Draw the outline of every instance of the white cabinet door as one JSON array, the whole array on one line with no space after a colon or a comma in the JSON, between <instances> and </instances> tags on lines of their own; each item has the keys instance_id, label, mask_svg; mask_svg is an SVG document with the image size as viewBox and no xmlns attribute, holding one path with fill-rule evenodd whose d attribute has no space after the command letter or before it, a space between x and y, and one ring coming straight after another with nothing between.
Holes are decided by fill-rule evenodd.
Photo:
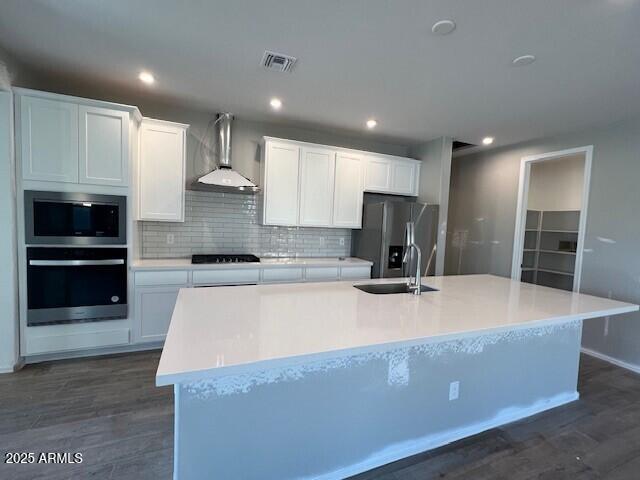
<instances>
[{"instance_id":1,"label":"white cabinet door","mask_svg":"<svg viewBox=\"0 0 640 480\"><path fill-rule=\"evenodd\" d=\"M71 103L32 97L22 96L20 100L20 124L22 175L23 179L78 183L78 106Z\"/></svg>"},{"instance_id":2,"label":"white cabinet door","mask_svg":"<svg viewBox=\"0 0 640 480\"><path fill-rule=\"evenodd\" d=\"M295 226L298 222L299 165L300 149L297 145L281 142L267 141L266 146L263 184L264 192L263 218L264 224L273 225L282 225Z\"/></svg>"},{"instance_id":3,"label":"white cabinet door","mask_svg":"<svg viewBox=\"0 0 640 480\"><path fill-rule=\"evenodd\" d=\"M417 195L416 187L417 183L417 172L418 168L416 162L413 162L397 160L392 162L392 181L391 192L406 195Z\"/></svg>"},{"instance_id":4,"label":"white cabinet door","mask_svg":"<svg viewBox=\"0 0 640 480\"><path fill-rule=\"evenodd\" d=\"M301 151L300 170L300 199L299 224L307 226L331 226L332 220L335 167L335 151L323 148L302 147Z\"/></svg>"},{"instance_id":5,"label":"white cabinet door","mask_svg":"<svg viewBox=\"0 0 640 480\"><path fill-rule=\"evenodd\" d=\"M371 266L353 266L351 267L341 267L340 278L342 280L350 280L371 279Z\"/></svg>"},{"instance_id":6,"label":"white cabinet door","mask_svg":"<svg viewBox=\"0 0 640 480\"><path fill-rule=\"evenodd\" d=\"M139 195L138 220L170 221L177 222L184 221L185 167L185 127L173 125L167 122L162 122L144 119L140 129L140 149L138 173Z\"/></svg>"},{"instance_id":7,"label":"white cabinet door","mask_svg":"<svg viewBox=\"0 0 640 480\"><path fill-rule=\"evenodd\" d=\"M363 182L363 159L360 155L340 152L336 156L334 201L333 214L333 224L336 227L351 228L361 228L362 222Z\"/></svg>"},{"instance_id":8,"label":"white cabinet door","mask_svg":"<svg viewBox=\"0 0 640 480\"><path fill-rule=\"evenodd\" d=\"M180 287L158 287L154 288L136 288L136 342L146 342L161 341L165 339L168 330Z\"/></svg>"},{"instance_id":9,"label":"white cabinet door","mask_svg":"<svg viewBox=\"0 0 640 480\"><path fill-rule=\"evenodd\" d=\"M126 186L128 182L129 136L129 113L121 111L80 105L79 110L79 183L118 186Z\"/></svg>"},{"instance_id":10,"label":"white cabinet door","mask_svg":"<svg viewBox=\"0 0 640 480\"><path fill-rule=\"evenodd\" d=\"M364 190L375 192L388 192L391 188L392 165L390 160L385 158L370 156L366 158Z\"/></svg>"}]
</instances>

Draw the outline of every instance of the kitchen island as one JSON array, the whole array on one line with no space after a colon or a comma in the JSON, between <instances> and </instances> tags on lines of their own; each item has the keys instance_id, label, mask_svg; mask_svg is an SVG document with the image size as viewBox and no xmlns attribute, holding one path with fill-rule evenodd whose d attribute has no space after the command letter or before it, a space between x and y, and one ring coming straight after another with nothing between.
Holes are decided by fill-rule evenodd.
<instances>
[{"instance_id":1,"label":"kitchen island","mask_svg":"<svg viewBox=\"0 0 640 480\"><path fill-rule=\"evenodd\" d=\"M371 295L353 287L354 282L341 282L186 289L180 291L157 373L157 385L174 385L175 399L174 478L184 480L200 478L245 479L339 479L576 400L582 320L637 311L636 305L537 286L488 275L425 277L423 283L438 290L421 294ZM359 283L392 282L397 280L371 280Z\"/></svg>"}]
</instances>

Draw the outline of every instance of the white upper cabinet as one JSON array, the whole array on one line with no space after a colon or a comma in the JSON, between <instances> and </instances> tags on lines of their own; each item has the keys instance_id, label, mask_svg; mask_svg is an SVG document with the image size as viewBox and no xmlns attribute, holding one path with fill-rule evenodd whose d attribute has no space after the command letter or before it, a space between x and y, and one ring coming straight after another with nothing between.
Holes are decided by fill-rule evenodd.
<instances>
[{"instance_id":1,"label":"white upper cabinet","mask_svg":"<svg viewBox=\"0 0 640 480\"><path fill-rule=\"evenodd\" d=\"M262 182L264 192L263 213L263 223L267 225L298 225L299 191L300 147L294 143L267 141L264 151Z\"/></svg>"},{"instance_id":2,"label":"white upper cabinet","mask_svg":"<svg viewBox=\"0 0 640 480\"><path fill-rule=\"evenodd\" d=\"M299 224L307 226L331 226L334 194L335 159L337 154L333 150L326 148L303 147L301 151L300 170L300 197Z\"/></svg>"},{"instance_id":3,"label":"white upper cabinet","mask_svg":"<svg viewBox=\"0 0 640 480\"><path fill-rule=\"evenodd\" d=\"M140 129L139 160L137 176L138 184L138 220L168 221L177 222L184 221L185 172L186 156L186 125L149 119L143 119Z\"/></svg>"},{"instance_id":4,"label":"white upper cabinet","mask_svg":"<svg viewBox=\"0 0 640 480\"><path fill-rule=\"evenodd\" d=\"M129 154L129 113L121 111L80 105L79 110L79 183L119 186L126 186L128 182L128 175L127 171Z\"/></svg>"},{"instance_id":5,"label":"white upper cabinet","mask_svg":"<svg viewBox=\"0 0 640 480\"><path fill-rule=\"evenodd\" d=\"M420 162L416 160L383 156L368 155L366 158L364 190L368 192L383 193L388 193L409 196L417 196L418 192L418 181L420 169Z\"/></svg>"},{"instance_id":6,"label":"white upper cabinet","mask_svg":"<svg viewBox=\"0 0 640 480\"><path fill-rule=\"evenodd\" d=\"M25 96L20 98L20 125L21 147L22 175L24 179L35 180L78 183L78 106L72 103Z\"/></svg>"},{"instance_id":7,"label":"white upper cabinet","mask_svg":"<svg viewBox=\"0 0 640 480\"><path fill-rule=\"evenodd\" d=\"M262 151L263 161L261 165L262 177L263 213L262 222L266 225L305 226L345 228L362 228L362 208L364 191L416 196L420 166L420 162L416 160L341 148L275 138L265 137Z\"/></svg>"},{"instance_id":8,"label":"white upper cabinet","mask_svg":"<svg viewBox=\"0 0 640 480\"><path fill-rule=\"evenodd\" d=\"M378 157L369 156L366 158L365 175L365 190L377 192L389 192L391 188L392 163L390 159Z\"/></svg>"},{"instance_id":9,"label":"white upper cabinet","mask_svg":"<svg viewBox=\"0 0 640 480\"><path fill-rule=\"evenodd\" d=\"M130 153L130 114L134 108L101 102L30 90L17 89L20 119L18 123L22 177L26 180L32 180L115 186L120 187L128 185L128 169Z\"/></svg>"},{"instance_id":10,"label":"white upper cabinet","mask_svg":"<svg viewBox=\"0 0 640 480\"><path fill-rule=\"evenodd\" d=\"M403 161L399 160L392 163L392 177L391 192L406 195L415 196L418 194L417 189L417 180L419 173L419 162L415 161Z\"/></svg>"},{"instance_id":11,"label":"white upper cabinet","mask_svg":"<svg viewBox=\"0 0 640 480\"><path fill-rule=\"evenodd\" d=\"M336 156L335 175L335 189L333 207L333 226L345 228L361 228L362 220L363 186L363 159L361 155L355 154L338 152Z\"/></svg>"}]
</instances>

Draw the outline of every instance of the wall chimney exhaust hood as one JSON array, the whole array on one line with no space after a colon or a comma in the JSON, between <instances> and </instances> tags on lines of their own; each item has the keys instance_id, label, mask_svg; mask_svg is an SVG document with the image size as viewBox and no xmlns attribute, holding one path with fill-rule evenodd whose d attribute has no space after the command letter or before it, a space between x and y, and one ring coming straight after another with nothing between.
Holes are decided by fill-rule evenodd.
<instances>
[{"instance_id":1,"label":"wall chimney exhaust hood","mask_svg":"<svg viewBox=\"0 0 640 480\"><path fill-rule=\"evenodd\" d=\"M248 179L231 168L231 139L233 115L230 113L219 113L213 125L216 138L216 151L219 163L218 167L201 177L190 185L192 190L234 193L253 194L259 191L258 187Z\"/></svg>"}]
</instances>

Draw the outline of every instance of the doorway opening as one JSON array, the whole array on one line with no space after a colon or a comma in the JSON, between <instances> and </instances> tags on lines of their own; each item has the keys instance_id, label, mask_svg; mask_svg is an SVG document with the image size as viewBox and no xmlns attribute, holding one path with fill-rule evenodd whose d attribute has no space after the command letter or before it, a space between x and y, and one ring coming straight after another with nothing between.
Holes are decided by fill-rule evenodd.
<instances>
[{"instance_id":1,"label":"doorway opening","mask_svg":"<svg viewBox=\"0 0 640 480\"><path fill-rule=\"evenodd\" d=\"M530 283L579 292L581 276L593 146L577 148L524 157L521 164L512 267L512 278Z\"/></svg>"}]
</instances>

